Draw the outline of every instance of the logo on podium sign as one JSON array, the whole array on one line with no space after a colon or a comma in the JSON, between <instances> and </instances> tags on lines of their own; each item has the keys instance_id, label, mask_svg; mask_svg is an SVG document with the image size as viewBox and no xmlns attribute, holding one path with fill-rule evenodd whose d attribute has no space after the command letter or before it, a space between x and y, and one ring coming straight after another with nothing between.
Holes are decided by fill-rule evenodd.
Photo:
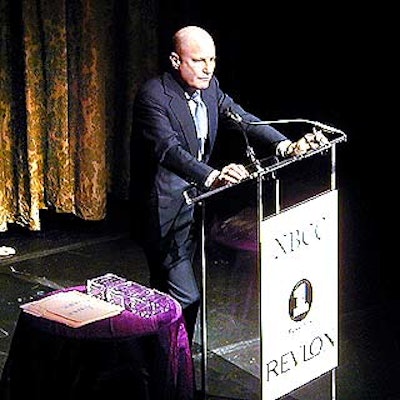
<instances>
[{"instance_id":1,"label":"logo on podium sign","mask_svg":"<svg viewBox=\"0 0 400 400\"><path fill-rule=\"evenodd\" d=\"M283 211L261 222L261 380L263 400L276 400L338 366L338 230L337 191L333 190Z\"/></svg>"},{"instance_id":2,"label":"logo on podium sign","mask_svg":"<svg viewBox=\"0 0 400 400\"><path fill-rule=\"evenodd\" d=\"M310 282L306 279L302 279L294 287L290 297L289 304L289 312L290 318L294 321L300 321L304 319L307 315L310 310L311 306L312 298L312 286Z\"/></svg>"}]
</instances>

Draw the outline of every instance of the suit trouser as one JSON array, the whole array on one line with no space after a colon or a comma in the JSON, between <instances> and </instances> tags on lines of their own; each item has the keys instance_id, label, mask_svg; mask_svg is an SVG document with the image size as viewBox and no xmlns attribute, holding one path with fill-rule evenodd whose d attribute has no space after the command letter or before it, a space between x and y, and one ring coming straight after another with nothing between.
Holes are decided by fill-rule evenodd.
<instances>
[{"instance_id":1,"label":"suit trouser","mask_svg":"<svg viewBox=\"0 0 400 400\"><path fill-rule=\"evenodd\" d=\"M152 287L169 294L179 302L182 307L190 342L192 342L196 320L200 303L200 294L195 274L193 268L193 261L196 248L196 231L194 221L194 207L183 203L179 213L173 219L169 219L168 222L160 227L160 236L157 241L153 241L144 248L149 266L150 274L150 283Z\"/></svg>"}]
</instances>

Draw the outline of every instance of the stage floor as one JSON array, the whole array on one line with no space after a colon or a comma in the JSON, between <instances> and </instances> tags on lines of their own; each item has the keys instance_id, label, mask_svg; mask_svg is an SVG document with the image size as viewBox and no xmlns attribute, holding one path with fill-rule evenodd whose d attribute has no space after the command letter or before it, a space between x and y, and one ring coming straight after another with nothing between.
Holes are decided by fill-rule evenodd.
<instances>
[{"instance_id":1,"label":"stage floor","mask_svg":"<svg viewBox=\"0 0 400 400\"><path fill-rule=\"evenodd\" d=\"M53 216L47 214L40 232L31 232L15 227L4 233L0 233L0 246L13 246L16 250L16 255L0 258L0 370L4 366L19 310L19 305L35 298L39 295L57 288L83 284L89 278L111 272L147 285L147 268L142 252L130 236L126 221L118 215L104 222L83 222L67 216ZM257 287L254 283L257 275L254 266L254 253L246 250L236 251L220 248L208 272L210 285L208 304L208 345L209 349L207 382L209 399L260 400L260 342L256 301ZM339 320L339 366L336 371L336 386L337 400L400 400L400 330L394 303L366 301L356 296L357 288L340 293L342 303ZM331 400L331 377L328 373L293 392L284 399L307 400ZM196 379L199 389L201 381L201 336L198 322L193 352L196 368ZM197 262L197 274L201 273Z\"/></svg>"}]
</instances>

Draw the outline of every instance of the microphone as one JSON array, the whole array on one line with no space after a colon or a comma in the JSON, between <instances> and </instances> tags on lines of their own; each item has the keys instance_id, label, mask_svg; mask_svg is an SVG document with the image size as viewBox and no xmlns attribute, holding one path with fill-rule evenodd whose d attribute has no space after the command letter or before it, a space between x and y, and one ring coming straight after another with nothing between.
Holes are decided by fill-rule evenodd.
<instances>
[{"instance_id":1,"label":"microphone","mask_svg":"<svg viewBox=\"0 0 400 400\"><path fill-rule=\"evenodd\" d=\"M252 164L256 167L257 172L262 172L263 168L262 170L261 164L257 157L256 158L255 152L252 146L250 145L247 133L242 124L243 120L241 116L230 108L228 108L225 112L226 116L231 119L238 124L243 135L245 141L246 147L246 155L249 159Z\"/></svg>"},{"instance_id":2,"label":"microphone","mask_svg":"<svg viewBox=\"0 0 400 400\"><path fill-rule=\"evenodd\" d=\"M233 109L229 108L225 111L225 115L234 121L238 123L241 123L243 120L243 118L237 113L231 110Z\"/></svg>"}]
</instances>

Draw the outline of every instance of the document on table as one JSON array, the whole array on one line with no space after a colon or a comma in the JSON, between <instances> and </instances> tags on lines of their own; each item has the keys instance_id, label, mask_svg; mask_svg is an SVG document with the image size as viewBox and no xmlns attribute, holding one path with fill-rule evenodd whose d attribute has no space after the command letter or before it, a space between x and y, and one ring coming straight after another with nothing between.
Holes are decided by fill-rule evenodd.
<instances>
[{"instance_id":1,"label":"document on table","mask_svg":"<svg viewBox=\"0 0 400 400\"><path fill-rule=\"evenodd\" d=\"M27 303L20 306L23 311L36 316L59 322L74 328L77 328L95 321L108 318L120 314L124 309L124 307L113 304L79 291L75 290L59 292L49 295L38 300Z\"/></svg>"}]
</instances>

